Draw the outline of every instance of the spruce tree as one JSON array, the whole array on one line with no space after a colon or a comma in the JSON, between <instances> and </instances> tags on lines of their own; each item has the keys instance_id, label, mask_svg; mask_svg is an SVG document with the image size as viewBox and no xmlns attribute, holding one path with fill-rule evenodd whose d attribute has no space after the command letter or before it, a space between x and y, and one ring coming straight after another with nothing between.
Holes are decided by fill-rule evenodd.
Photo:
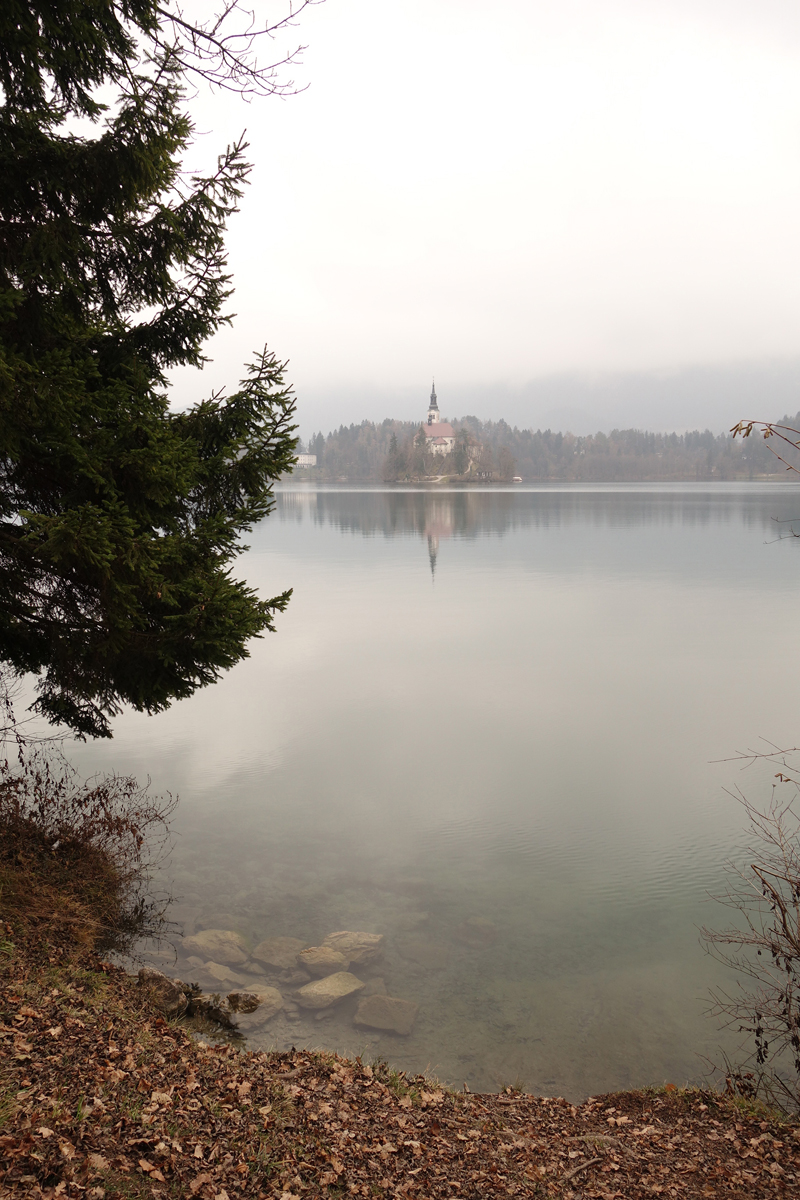
<instances>
[{"instance_id":1,"label":"spruce tree","mask_svg":"<svg viewBox=\"0 0 800 1200\"><path fill-rule=\"evenodd\" d=\"M110 736L110 719L125 704L153 713L190 694L247 655L248 639L271 630L290 593L264 600L230 573L242 536L273 507L271 484L294 461L294 401L281 364L266 350L258 354L231 395L212 395L182 413L169 410L166 373L178 365L203 363L203 342L229 319L224 233L249 171L242 142L227 149L209 178L184 178L180 162L193 132L183 93L188 54L165 32L163 10L149 0L4 0L0 13L0 656L15 672L38 675L35 709L81 736Z\"/></svg>"}]
</instances>

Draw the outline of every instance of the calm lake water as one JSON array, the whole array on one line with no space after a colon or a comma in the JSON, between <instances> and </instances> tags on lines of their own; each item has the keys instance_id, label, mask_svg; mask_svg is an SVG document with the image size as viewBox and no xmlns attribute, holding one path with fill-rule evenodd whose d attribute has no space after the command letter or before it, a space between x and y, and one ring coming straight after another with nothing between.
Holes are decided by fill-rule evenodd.
<instances>
[{"instance_id":1,"label":"calm lake water","mask_svg":"<svg viewBox=\"0 0 800 1200\"><path fill-rule=\"evenodd\" d=\"M350 929L384 933L385 959L363 976L420 1005L410 1037L356 1030L351 1002L321 1020L280 1015L250 1040L254 1046L326 1046L485 1091L520 1082L527 1090L572 1097L650 1083L698 1081L705 1070L700 1056L732 1045L705 1014L708 988L727 977L698 944L698 925L726 923L726 912L707 898L724 885L723 862L745 853L742 810L724 789L741 785L752 798L768 797L770 770L714 762L766 740L797 745L800 690L798 675L800 542L778 541L777 519L800 517L800 487L786 484L592 486L471 490L315 489L298 483L281 489L276 512L256 530L237 571L268 596L293 586L295 595L275 634L254 645L252 656L216 686L154 718L124 713L112 743L79 748L71 755L82 769L131 771L180 796L171 873L175 917L187 934L203 928L233 928L254 943L268 936L291 936L315 946L331 930ZM164 969L192 978L181 951Z\"/></svg>"}]
</instances>

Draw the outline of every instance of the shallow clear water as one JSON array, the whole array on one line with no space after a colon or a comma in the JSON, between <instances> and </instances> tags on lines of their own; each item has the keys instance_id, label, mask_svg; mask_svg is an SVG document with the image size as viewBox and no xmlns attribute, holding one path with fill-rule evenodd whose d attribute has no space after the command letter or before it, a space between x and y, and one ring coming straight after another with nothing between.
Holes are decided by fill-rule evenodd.
<instances>
[{"instance_id":1,"label":"shallow clear water","mask_svg":"<svg viewBox=\"0 0 800 1200\"><path fill-rule=\"evenodd\" d=\"M277 511L254 533L238 571L266 595L296 589L277 633L254 645L252 657L214 687L154 718L124 713L112 744L82 747L72 757L86 770L110 768L152 777L154 789L180 793L172 871L176 917L188 933L204 927L235 928L250 940L284 934L316 944L331 930L360 929L385 934L385 960L364 974L421 1007L410 1037L358 1031L347 1004L322 1020L277 1018L252 1040L257 1046L322 1045L438 1074L443 1081L485 1091L519 1081L529 1090L575 1097L621 1087L699 1079L705 1068L700 1056L731 1045L705 1014L707 988L726 976L698 945L698 925L726 923L726 913L707 898L723 884L722 862L744 852L743 813L724 789L742 785L752 797L767 795L770 771L717 762L764 739L795 746L798 720L798 542L777 542L779 519L800 515L800 488L793 485L631 485L468 490L310 489L300 483L279 492ZM465 923L477 916L490 924L480 946ZM185 978L193 973L180 955L166 968Z\"/></svg>"}]
</instances>

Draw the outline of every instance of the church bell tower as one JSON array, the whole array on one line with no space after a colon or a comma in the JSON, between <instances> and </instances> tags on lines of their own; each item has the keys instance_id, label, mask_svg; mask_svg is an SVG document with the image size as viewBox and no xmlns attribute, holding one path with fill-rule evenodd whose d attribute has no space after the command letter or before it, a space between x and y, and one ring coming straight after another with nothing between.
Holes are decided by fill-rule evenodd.
<instances>
[{"instance_id":1,"label":"church bell tower","mask_svg":"<svg viewBox=\"0 0 800 1200\"><path fill-rule=\"evenodd\" d=\"M428 425L440 422L440 417L434 380L431 393L427 417L427 421Z\"/></svg>"}]
</instances>

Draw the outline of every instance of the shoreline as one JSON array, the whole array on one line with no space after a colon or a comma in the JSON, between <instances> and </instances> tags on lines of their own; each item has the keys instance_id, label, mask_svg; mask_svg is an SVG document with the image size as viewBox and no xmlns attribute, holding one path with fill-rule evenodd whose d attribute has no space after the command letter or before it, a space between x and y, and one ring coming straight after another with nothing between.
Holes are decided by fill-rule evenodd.
<instances>
[{"instance_id":1,"label":"shoreline","mask_svg":"<svg viewBox=\"0 0 800 1200\"><path fill-rule=\"evenodd\" d=\"M280 491L299 483L306 485L324 487L353 486L367 488L392 489L436 487L495 488L522 490L549 486L563 488L576 487L580 488L649 485L673 485L688 484L713 487L734 484L799 484L800 480L784 472L753 476L735 476L731 478L701 478L682 476L669 477L661 476L609 479L571 479L551 477L531 477L516 481L506 480L463 479L458 477L442 476L402 480L378 480L359 477L339 477L332 479L316 476L309 478L311 471L300 470L281 477L276 488Z\"/></svg>"},{"instance_id":2,"label":"shoreline","mask_svg":"<svg viewBox=\"0 0 800 1200\"><path fill-rule=\"evenodd\" d=\"M370 1064L321 1051L256 1052L203 1042L178 1020L163 1017L152 994L124 971L86 953L14 944L14 929L7 925L0 956L0 1007L3 1054L0 1081L0 1194L1 1198L121 1200L125 1197L197 1197L201 1200L298 1200L302 1197L385 1196L394 1200L496 1196L642 1199L658 1195L758 1200L800 1193L800 1126L758 1104L708 1091L667 1086L594 1097L578 1105L508 1089L501 1093L456 1093L423 1076L408 1077L380 1061Z\"/></svg>"}]
</instances>

